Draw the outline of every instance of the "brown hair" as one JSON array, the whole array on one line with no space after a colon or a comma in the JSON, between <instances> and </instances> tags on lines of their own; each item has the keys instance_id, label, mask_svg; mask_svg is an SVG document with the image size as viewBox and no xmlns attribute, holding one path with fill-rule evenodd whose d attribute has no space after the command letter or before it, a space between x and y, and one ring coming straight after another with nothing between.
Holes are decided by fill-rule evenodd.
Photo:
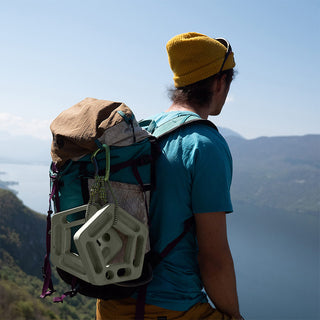
<instances>
[{"instance_id":1,"label":"brown hair","mask_svg":"<svg viewBox=\"0 0 320 320\"><path fill-rule=\"evenodd\" d=\"M215 80L221 78L226 73L226 83L228 87L229 87L233 79L234 79L235 73L234 69L228 69L205 79L189 85L183 87L177 88L169 89L169 96L171 100L175 103L180 104L187 104L194 105L199 107L203 107L207 105L211 101L213 93L212 90L212 85Z\"/></svg>"}]
</instances>

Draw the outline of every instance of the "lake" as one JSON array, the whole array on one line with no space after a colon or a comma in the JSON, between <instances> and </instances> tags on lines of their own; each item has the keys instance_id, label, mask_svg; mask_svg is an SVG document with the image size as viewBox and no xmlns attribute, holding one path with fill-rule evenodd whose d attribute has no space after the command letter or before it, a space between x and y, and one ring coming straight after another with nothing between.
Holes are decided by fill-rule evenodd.
<instances>
[{"instance_id":1,"label":"lake","mask_svg":"<svg viewBox=\"0 0 320 320\"><path fill-rule=\"evenodd\" d=\"M228 215L228 230L230 246L232 251L236 270L241 311L247 320L320 320L320 242L319 238L320 226L319 215L306 215L286 212L269 208L260 208L241 203L234 203L234 213ZM7 174L1 174L0 179L6 181L10 180L19 181L19 185L13 185L12 189L18 191L18 196L29 208L42 213L46 213L48 206L49 182L47 165L2 164L0 166L0 172L4 171Z\"/></svg>"},{"instance_id":2,"label":"lake","mask_svg":"<svg viewBox=\"0 0 320 320\"><path fill-rule=\"evenodd\" d=\"M319 215L315 216L284 212L280 210L250 207L239 203L234 203L235 212L228 217L228 230L230 246L232 251L236 269L240 306L247 319L298 320L320 320L320 241L319 237L320 229Z\"/></svg>"},{"instance_id":3,"label":"lake","mask_svg":"<svg viewBox=\"0 0 320 320\"><path fill-rule=\"evenodd\" d=\"M7 181L16 181L19 183L16 185L8 186L19 193L17 195L21 201L22 200L25 205L30 208L38 212L46 214L48 209L48 196L50 192L49 175L48 176L49 169L49 165L27 164L16 164L0 163L0 172L5 172L5 174L0 174L0 180Z\"/></svg>"}]
</instances>

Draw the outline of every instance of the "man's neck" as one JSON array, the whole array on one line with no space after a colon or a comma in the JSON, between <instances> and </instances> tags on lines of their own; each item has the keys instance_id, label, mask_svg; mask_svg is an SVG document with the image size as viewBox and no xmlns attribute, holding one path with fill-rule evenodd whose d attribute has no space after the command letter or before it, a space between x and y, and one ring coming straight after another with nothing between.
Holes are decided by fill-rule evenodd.
<instances>
[{"instance_id":1,"label":"man's neck","mask_svg":"<svg viewBox=\"0 0 320 320\"><path fill-rule=\"evenodd\" d=\"M184 104L184 105L173 103L166 112L175 111L189 111L193 112L197 114L203 119L207 119L209 115L209 114L206 108L198 108L188 105Z\"/></svg>"}]
</instances>

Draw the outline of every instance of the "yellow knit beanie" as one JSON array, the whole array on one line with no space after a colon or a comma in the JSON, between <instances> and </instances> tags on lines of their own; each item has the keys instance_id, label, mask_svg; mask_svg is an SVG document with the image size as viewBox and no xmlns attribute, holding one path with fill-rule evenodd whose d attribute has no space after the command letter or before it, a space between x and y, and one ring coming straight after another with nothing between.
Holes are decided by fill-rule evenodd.
<instances>
[{"instance_id":1,"label":"yellow knit beanie","mask_svg":"<svg viewBox=\"0 0 320 320\"><path fill-rule=\"evenodd\" d=\"M219 72L225 57L227 50L225 46L218 41L205 35L193 32L178 35L169 40L166 46L170 66L174 74L174 85L178 88L194 83L207 78ZM231 69L235 67L235 63L233 54L231 51L224 65L223 70Z\"/></svg>"}]
</instances>

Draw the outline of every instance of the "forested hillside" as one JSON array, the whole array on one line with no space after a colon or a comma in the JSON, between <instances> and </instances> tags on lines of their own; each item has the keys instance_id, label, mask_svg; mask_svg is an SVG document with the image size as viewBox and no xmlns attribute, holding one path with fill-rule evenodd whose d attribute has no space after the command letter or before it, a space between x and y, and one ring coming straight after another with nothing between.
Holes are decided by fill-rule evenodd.
<instances>
[{"instance_id":1,"label":"forested hillside","mask_svg":"<svg viewBox=\"0 0 320 320\"><path fill-rule=\"evenodd\" d=\"M42 276L41 269L45 252L45 216L34 212L23 205L21 201L11 192L0 188L0 320L45 320L49 319L64 320L90 320L94 319L95 301L78 295L62 304L54 304L51 296L43 300L39 298L42 287ZM59 281L55 279L55 286L61 294L69 288Z\"/></svg>"},{"instance_id":2,"label":"forested hillside","mask_svg":"<svg viewBox=\"0 0 320 320\"><path fill-rule=\"evenodd\" d=\"M45 251L45 235L44 233L46 221L45 216L38 214L27 208L23 204L14 194L6 190L0 189L0 248L9 253L19 267L28 274L36 276L39 278L41 277L41 268L38 263L43 259L43 254Z\"/></svg>"},{"instance_id":3,"label":"forested hillside","mask_svg":"<svg viewBox=\"0 0 320 320\"><path fill-rule=\"evenodd\" d=\"M234 172L232 188L232 197L234 201L256 206L282 209L286 211L299 212L305 214L319 214L320 208L319 193L320 195L320 135L308 135L304 136L276 137L263 137L251 140L247 140L237 137L228 137L227 139L232 153L234 165Z\"/></svg>"}]
</instances>

